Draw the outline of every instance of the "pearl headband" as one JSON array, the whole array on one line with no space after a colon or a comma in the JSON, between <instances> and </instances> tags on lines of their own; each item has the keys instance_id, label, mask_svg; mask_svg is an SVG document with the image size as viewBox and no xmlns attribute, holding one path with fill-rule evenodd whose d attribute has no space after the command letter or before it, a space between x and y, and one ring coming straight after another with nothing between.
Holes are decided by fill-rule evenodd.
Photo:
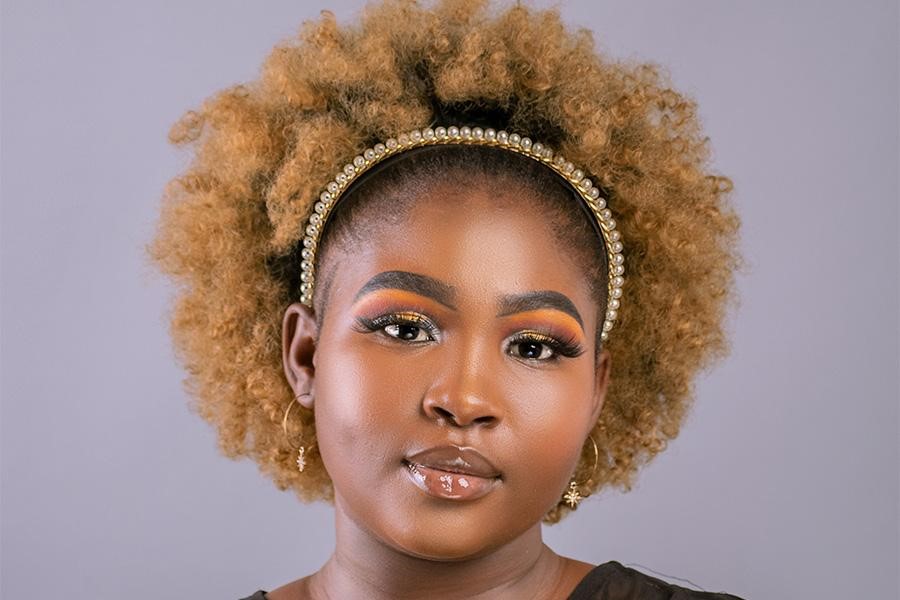
<instances>
[{"instance_id":1,"label":"pearl headband","mask_svg":"<svg viewBox=\"0 0 900 600\"><path fill-rule=\"evenodd\" d=\"M546 165L566 180L584 201L599 226L607 253L609 277L608 284L608 302L600 338L606 341L618 314L624 281L624 260L621 236L604 198L600 197L600 190L585 176L584 172L545 146L519 134L467 126L461 127L452 126L415 130L377 144L357 156L349 163L326 186L308 219L303 240L301 271L301 302L311 308L314 290L316 252L326 220L336 203L351 183L362 174L389 157L413 148L434 145L482 145L503 148L529 157Z\"/></svg>"}]
</instances>

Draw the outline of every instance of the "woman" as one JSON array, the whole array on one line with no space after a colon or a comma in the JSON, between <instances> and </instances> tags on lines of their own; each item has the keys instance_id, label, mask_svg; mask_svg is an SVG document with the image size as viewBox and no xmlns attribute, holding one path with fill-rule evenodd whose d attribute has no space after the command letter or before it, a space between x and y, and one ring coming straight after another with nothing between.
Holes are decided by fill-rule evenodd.
<instances>
[{"instance_id":1,"label":"woman","mask_svg":"<svg viewBox=\"0 0 900 600\"><path fill-rule=\"evenodd\" d=\"M328 12L270 55L259 81L226 90L183 118L170 134L174 143L195 143L196 161L169 187L152 255L165 271L188 284L175 308L171 329L201 414L217 427L222 450L229 456L251 456L281 489L292 488L302 500L324 499L335 503L337 544L331 559L317 572L254 598L731 598L735 596L686 590L611 561L597 566L557 555L541 541L541 523L554 524L605 485L629 489L637 470L674 439L690 403L692 376L727 349L720 322L732 289L738 219L726 203L730 180L706 173L707 148L690 101L663 85L653 66L614 64L594 54L589 34L567 32L555 12L513 7L493 15L478 1L446 1L429 10L411 2L391 1L369 8L358 26L341 28Z\"/></svg>"}]
</instances>

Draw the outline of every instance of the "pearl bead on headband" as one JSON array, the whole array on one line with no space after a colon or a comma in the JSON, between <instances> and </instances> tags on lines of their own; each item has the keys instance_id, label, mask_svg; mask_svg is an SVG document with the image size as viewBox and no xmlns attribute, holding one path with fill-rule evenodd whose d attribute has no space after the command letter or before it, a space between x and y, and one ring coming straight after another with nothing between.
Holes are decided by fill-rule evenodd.
<instances>
[{"instance_id":1,"label":"pearl bead on headband","mask_svg":"<svg viewBox=\"0 0 900 600\"><path fill-rule=\"evenodd\" d=\"M599 190L582 171L547 147L519 134L467 126L461 127L452 126L415 130L377 144L357 156L349 163L325 186L308 219L303 240L301 271L301 303L311 307L314 292L316 252L326 220L341 196L356 178L387 158L413 148L434 145L482 145L503 148L529 157L546 165L566 180L584 201L599 226L606 250L609 275L607 308L600 338L606 341L618 314L624 281L624 259L620 232L616 230L616 223Z\"/></svg>"}]
</instances>

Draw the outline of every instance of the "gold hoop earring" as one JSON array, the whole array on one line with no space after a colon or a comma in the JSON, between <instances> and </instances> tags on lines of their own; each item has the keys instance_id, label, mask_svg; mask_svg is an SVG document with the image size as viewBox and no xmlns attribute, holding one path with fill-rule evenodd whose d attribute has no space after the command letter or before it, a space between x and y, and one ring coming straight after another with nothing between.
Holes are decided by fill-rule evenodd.
<instances>
[{"instance_id":1,"label":"gold hoop earring","mask_svg":"<svg viewBox=\"0 0 900 600\"><path fill-rule=\"evenodd\" d=\"M282 426L285 438L292 449L297 451L298 455L296 461L299 472L303 472L306 467L306 454L311 451L316 446L315 442L307 448L302 445L298 447L294 445L291 441L287 431L287 422L289 414L295 402L299 403L299 399L304 396L311 396L309 392L296 395L289 404L286 409L283 417Z\"/></svg>"},{"instance_id":2,"label":"gold hoop earring","mask_svg":"<svg viewBox=\"0 0 900 600\"><path fill-rule=\"evenodd\" d=\"M594 466L591 475L585 480L577 484L573 475L569 483L567 491L563 496L563 500L572 508L576 508L580 501L586 498L580 492L579 487L591 481L596 472L599 461L599 451L596 443L591 435L588 436L591 441L594 449L595 457Z\"/></svg>"}]
</instances>

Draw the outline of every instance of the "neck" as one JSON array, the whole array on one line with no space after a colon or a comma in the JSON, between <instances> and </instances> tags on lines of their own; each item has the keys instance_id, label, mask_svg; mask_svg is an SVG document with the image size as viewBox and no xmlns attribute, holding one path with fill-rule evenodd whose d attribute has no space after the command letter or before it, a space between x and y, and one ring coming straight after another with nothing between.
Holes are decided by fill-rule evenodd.
<instances>
[{"instance_id":1,"label":"neck","mask_svg":"<svg viewBox=\"0 0 900 600\"><path fill-rule=\"evenodd\" d=\"M358 525L343 510L340 498L335 497L336 544L335 551L328 561L309 581L311 596L315 598L369 598L375 600L394 598L414 599L419 598L464 598L482 600L496 600L508 598L554 598L564 576L565 560L543 544L540 522L500 548L469 558L449 562L415 557L388 545Z\"/></svg>"}]
</instances>

